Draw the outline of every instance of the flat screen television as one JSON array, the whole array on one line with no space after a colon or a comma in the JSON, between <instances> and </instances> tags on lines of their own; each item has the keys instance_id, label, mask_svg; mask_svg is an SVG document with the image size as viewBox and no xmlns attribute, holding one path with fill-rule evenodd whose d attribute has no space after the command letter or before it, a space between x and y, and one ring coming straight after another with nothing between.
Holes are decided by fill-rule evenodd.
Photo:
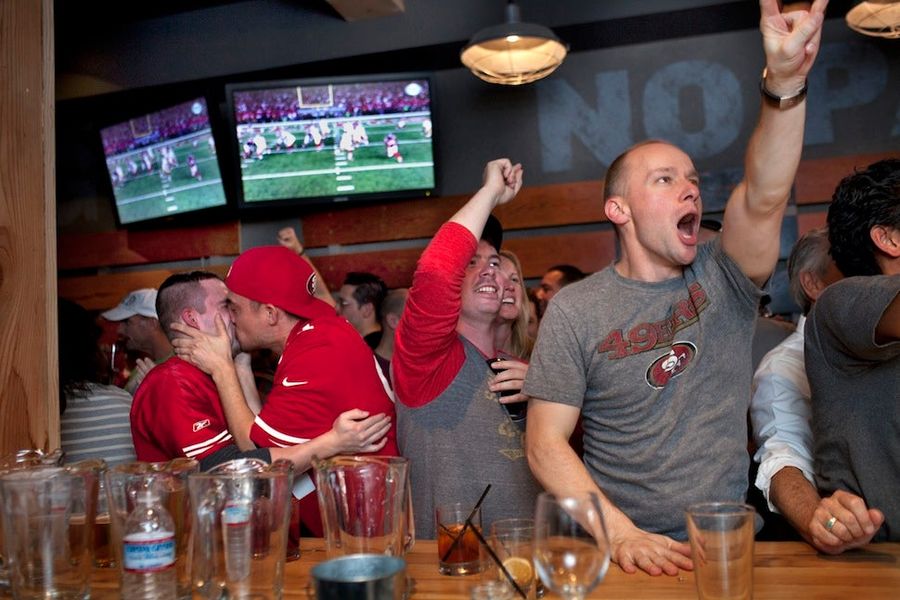
<instances>
[{"instance_id":1,"label":"flat screen television","mask_svg":"<svg viewBox=\"0 0 900 600\"><path fill-rule=\"evenodd\" d=\"M218 153L210 122L210 117L206 100L201 97L154 112L148 113L100 130L106 164L115 202L116 217L120 225L133 224L227 205L227 201L217 157Z\"/></svg>"},{"instance_id":2,"label":"flat screen television","mask_svg":"<svg viewBox=\"0 0 900 600\"><path fill-rule=\"evenodd\" d=\"M282 205L308 205L347 200L361 200L430 194L435 188L435 173L432 87L430 78L423 74L394 74L392 75L280 81L229 85L226 89L230 116L234 130L240 179L237 197L242 208Z\"/></svg>"}]
</instances>

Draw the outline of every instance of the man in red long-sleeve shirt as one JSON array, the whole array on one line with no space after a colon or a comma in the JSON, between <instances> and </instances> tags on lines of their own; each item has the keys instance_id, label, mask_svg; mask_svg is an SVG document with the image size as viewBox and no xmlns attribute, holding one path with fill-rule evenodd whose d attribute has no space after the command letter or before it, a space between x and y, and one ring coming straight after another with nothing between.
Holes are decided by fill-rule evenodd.
<instances>
[{"instance_id":1,"label":"man in red long-sleeve shirt","mask_svg":"<svg viewBox=\"0 0 900 600\"><path fill-rule=\"evenodd\" d=\"M524 420L513 420L501 404L499 391L521 389L527 365L519 361L503 360L494 367L507 370L496 375L486 360L497 356L493 337L504 288L508 281L500 270L498 251L503 235L498 221L489 215L495 206L510 201L522 186L522 167L504 159L492 161L485 167L483 187L436 234L419 261L395 339L395 351L391 366L394 388L397 395L398 438L402 452L411 462L411 478L417 536L434 538L434 506L452 501L473 505L487 483L493 486L482 507L483 522L504 518L533 516L535 495L540 491L526 464L523 446ZM526 399L520 394L502 398L503 404Z\"/></svg>"}]
</instances>

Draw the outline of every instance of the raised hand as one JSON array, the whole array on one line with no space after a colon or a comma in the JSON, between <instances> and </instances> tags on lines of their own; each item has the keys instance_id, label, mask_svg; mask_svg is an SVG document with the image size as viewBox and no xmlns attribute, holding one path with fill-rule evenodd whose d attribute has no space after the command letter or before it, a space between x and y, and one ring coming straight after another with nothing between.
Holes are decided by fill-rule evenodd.
<instances>
[{"instance_id":1,"label":"raised hand","mask_svg":"<svg viewBox=\"0 0 900 600\"><path fill-rule=\"evenodd\" d=\"M134 369L125 387L126 391L133 394L146 376L156 363L148 358L142 357L137 359Z\"/></svg>"},{"instance_id":2,"label":"raised hand","mask_svg":"<svg viewBox=\"0 0 900 600\"><path fill-rule=\"evenodd\" d=\"M769 91L779 95L789 95L802 88L820 47L820 41L825 9L829 0L815 0L808 11L780 12L777 0L760 0L761 19L760 24L767 64L766 86Z\"/></svg>"},{"instance_id":3,"label":"raised hand","mask_svg":"<svg viewBox=\"0 0 900 600\"><path fill-rule=\"evenodd\" d=\"M299 254L303 254L303 247L299 240L293 227L284 227L277 233L277 240L279 244L292 250Z\"/></svg>"},{"instance_id":4,"label":"raised hand","mask_svg":"<svg viewBox=\"0 0 900 600\"><path fill-rule=\"evenodd\" d=\"M521 188L523 180L523 169L520 163L513 165L509 159L503 158L491 161L486 165L483 174L483 187L492 193L496 201L496 205L504 204L513 199Z\"/></svg>"}]
</instances>

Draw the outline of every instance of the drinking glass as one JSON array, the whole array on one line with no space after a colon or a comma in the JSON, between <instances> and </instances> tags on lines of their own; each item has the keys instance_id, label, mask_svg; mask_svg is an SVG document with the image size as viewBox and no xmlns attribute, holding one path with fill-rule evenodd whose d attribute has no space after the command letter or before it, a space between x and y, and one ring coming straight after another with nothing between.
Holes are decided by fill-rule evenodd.
<instances>
[{"instance_id":1,"label":"drinking glass","mask_svg":"<svg viewBox=\"0 0 900 600\"><path fill-rule=\"evenodd\" d=\"M749 505L731 502L711 502L691 505L686 511L687 528L694 559L695 577L699 600L721 599L736 600L749 600L752 596L755 509Z\"/></svg>"},{"instance_id":2,"label":"drinking glass","mask_svg":"<svg viewBox=\"0 0 900 600\"><path fill-rule=\"evenodd\" d=\"M435 508L439 563L439 573L446 575L469 575L479 573L481 569L480 543L477 536L470 528L474 527L481 531L482 525L480 508L473 510L470 506L457 502L439 505ZM471 526L466 525L466 519L470 515Z\"/></svg>"},{"instance_id":3,"label":"drinking glass","mask_svg":"<svg viewBox=\"0 0 900 600\"><path fill-rule=\"evenodd\" d=\"M506 575L492 561L484 561L486 565L484 571L491 574L501 582L509 583L507 577L512 578L528 600L543 596L543 588L535 573L533 560L534 550L534 520L530 518L510 518L494 521L491 526L488 541L497 559L506 571Z\"/></svg>"},{"instance_id":4,"label":"drinking glass","mask_svg":"<svg viewBox=\"0 0 900 600\"><path fill-rule=\"evenodd\" d=\"M598 496L595 492L587 492L565 496L556 496L546 492L540 494L537 500L535 523L534 562L538 574L546 587L567 600L580 600L603 580L610 562L610 548Z\"/></svg>"},{"instance_id":5,"label":"drinking glass","mask_svg":"<svg viewBox=\"0 0 900 600\"><path fill-rule=\"evenodd\" d=\"M187 488L188 476L199 471L199 464L195 459L179 458L166 462L136 462L117 465L106 471L106 483L108 510L110 517L110 528L111 542L120 578L124 575L122 558L125 521L136 506L138 496L143 490L156 489L161 495L161 501L172 517L175 525L177 594L180 599L190 599L192 594L191 573L191 554L194 536L191 503Z\"/></svg>"}]
</instances>

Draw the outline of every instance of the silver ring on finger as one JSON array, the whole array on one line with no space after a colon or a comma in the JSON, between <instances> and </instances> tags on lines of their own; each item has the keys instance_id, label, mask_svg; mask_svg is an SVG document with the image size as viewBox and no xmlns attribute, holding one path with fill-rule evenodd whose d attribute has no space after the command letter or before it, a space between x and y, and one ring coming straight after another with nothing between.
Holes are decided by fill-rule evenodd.
<instances>
[{"instance_id":1,"label":"silver ring on finger","mask_svg":"<svg viewBox=\"0 0 900 600\"><path fill-rule=\"evenodd\" d=\"M827 520L824 524L825 529L830 532L833 528L834 526L837 522L837 517L833 516Z\"/></svg>"}]
</instances>

